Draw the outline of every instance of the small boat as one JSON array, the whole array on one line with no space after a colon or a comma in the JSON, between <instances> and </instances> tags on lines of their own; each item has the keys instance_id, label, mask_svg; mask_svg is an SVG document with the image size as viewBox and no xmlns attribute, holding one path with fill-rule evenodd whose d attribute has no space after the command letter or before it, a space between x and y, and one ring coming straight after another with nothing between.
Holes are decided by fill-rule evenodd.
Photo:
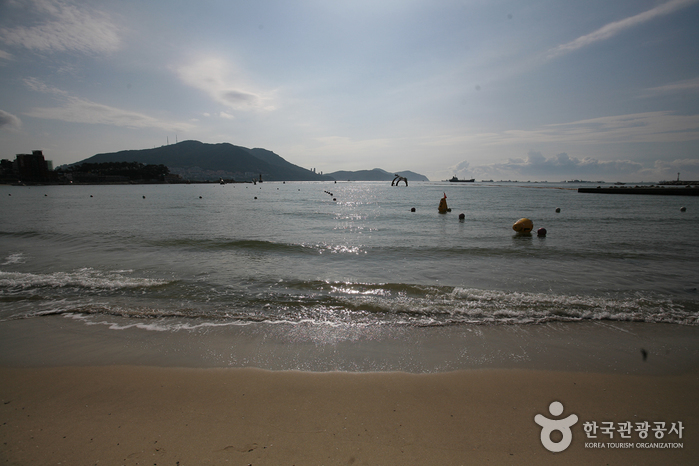
<instances>
[{"instance_id":1,"label":"small boat","mask_svg":"<svg viewBox=\"0 0 699 466\"><path fill-rule=\"evenodd\" d=\"M475 179L459 179L455 176L454 176L448 181L453 182L475 182Z\"/></svg>"}]
</instances>

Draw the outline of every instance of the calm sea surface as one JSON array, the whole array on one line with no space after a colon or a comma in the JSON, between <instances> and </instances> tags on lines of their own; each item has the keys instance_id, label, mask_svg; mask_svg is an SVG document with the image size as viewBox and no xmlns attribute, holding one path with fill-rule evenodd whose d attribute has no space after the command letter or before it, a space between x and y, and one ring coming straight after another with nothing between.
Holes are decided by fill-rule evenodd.
<instances>
[{"instance_id":1,"label":"calm sea surface","mask_svg":"<svg viewBox=\"0 0 699 466\"><path fill-rule=\"evenodd\" d=\"M137 327L157 331L183 331L210 326L296 324L327 326L430 326L534 324L556 321L633 321L699 325L699 199L669 196L579 194L571 184L496 184L413 183L408 187L372 182L312 183L268 183L264 184L0 187L0 322L58 314L115 329ZM548 236L517 236L510 226L521 217L533 219L535 229L546 227ZM439 215L437 205L445 192L451 212Z\"/></svg>"}]
</instances>

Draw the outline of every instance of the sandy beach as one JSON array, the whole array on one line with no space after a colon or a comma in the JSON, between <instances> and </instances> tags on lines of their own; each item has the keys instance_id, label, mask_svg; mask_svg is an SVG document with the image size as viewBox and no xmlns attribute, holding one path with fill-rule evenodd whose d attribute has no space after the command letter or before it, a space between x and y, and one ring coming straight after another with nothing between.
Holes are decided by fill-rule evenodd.
<instances>
[{"instance_id":1,"label":"sandy beach","mask_svg":"<svg viewBox=\"0 0 699 466\"><path fill-rule=\"evenodd\" d=\"M229 326L198 332L154 332L136 328L114 331L105 326L87 326L72 318L53 316L0 323L0 463L18 465L247 465L604 464L694 464L699 456L699 341L696 327L634 323L561 324L538 326L489 326L405 329L347 339L346 329L322 329L323 340L309 338L312 328ZM541 442L542 428L533 420L538 414L557 421L575 414L571 445L556 454L546 449ZM562 415L548 411L554 400L563 404ZM655 438L655 422L665 422L662 438ZM548 435L552 442L563 441L561 432ZM584 425L594 425L599 428L588 437ZM638 429L645 420L650 424L646 435Z\"/></svg>"},{"instance_id":2,"label":"sandy beach","mask_svg":"<svg viewBox=\"0 0 699 466\"><path fill-rule=\"evenodd\" d=\"M472 370L433 374L267 371L256 369L206 369L123 366L89 367L0 368L1 452L3 464L31 465L68 464L184 465L223 464L249 465L408 464L694 464L699 453L699 412L696 396L699 391L699 374L649 376L521 370ZM560 418L575 413L580 420L572 427L572 444L561 453L550 453L540 443L541 428L533 422L537 413L551 417L547 410L551 401L560 401L566 409ZM663 440L655 440L652 430L645 441L632 429L629 440L621 439L616 430L612 439L598 431L596 439L587 439L582 423L587 422L651 422L683 422L682 438L666 432ZM640 448L642 442L679 442L683 448ZM590 442L603 443L618 448L589 448ZM621 443L635 445L631 448L619 448Z\"/></svg>"}]
</instances>

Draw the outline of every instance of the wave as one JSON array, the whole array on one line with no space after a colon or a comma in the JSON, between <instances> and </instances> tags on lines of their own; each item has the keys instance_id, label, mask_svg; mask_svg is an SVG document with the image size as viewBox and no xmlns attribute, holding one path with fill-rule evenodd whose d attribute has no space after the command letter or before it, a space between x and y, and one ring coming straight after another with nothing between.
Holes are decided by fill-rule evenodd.
<instances>
[{"instance_id":1,"label":"wave","mask_svg":"<svg viewBox=\"0 0 699 466\"><path fill-rule=\"evenodd\" d=\"M14 232L0 231L0 237L5 237L26 238L30 238L41 237L43 234L37 231L22 231Z\"/></svg>"},{"instance_id":2,"label":"wave","mask_svg":"<svg viewBox=\"0 0 699 466\"><path fill-rule=\"evenodd\" d=\"M61 314L81 317L91 322L111 323L123 328L156 319L158 328L176 330L216 325L283 324L307 324L337 326L370 326L375 325L420 326L541 324L550 322L617 321L667 323L686 325L699 325L699 307L696 301L681 301L651 294L644 296L592 296L503 291L443 286L431 286L394 283L363 283L295 280L260 284L257 289L248 291L207 288L206 292L184 290L177 284L154 297L142 299L139 294L100 299L74 298L34 304L31 310L14 313L10 319L38 317ZM96 272L84 270L72 278L54 274L37 281L35 286L54 286L55 280L65 285L76 283L83 288L98 287L102 289L151 289L169 284L160 280L127 277L124 273L111 272L111 278L99 273L89 280L85 277ZM5 274L0 274L0 286L3 282Z\"/></svg>"},{"instance_id":3,"label":"wave","mask_svg":"<svg viewBox=\"0 0 699 466\"><path fill-rule=\"evenodd\" d=\"M29 289L46 288L58 289L63 288L76 288L86 290L111 290L149 288L163 286L170 282L163 280L129 276L132 270L101 271L90 268L82 268L72 272L57 272L42 274L0 271L0 294Z\"/></svg>"},{"instance_id":4,"label":"wave","mask_svg":"<svg viewBox=\"0 0 699 466\"><path fill-rule=\"evenodd\" d=\"M484 246L454 245L446 247L428 244L357 244L335 241L307 242L291 243L266 240L234 239L221 238L215 239L204 239L182 238L181 239L147 240L148 245L162 248L187 249L194 251L238 251L246 253L280 256L336 254L347 255L362 255L366 254L379 259L383 258L392 259L396 257L427 258L437 261L442 260L452 260L459 257L490 258L495 259L513 259L530 257L532 253L531 248L504 248L499 244L492 247ZM536 253L537 259L578 260L652 260L667 261L668 251L647 250L640 252L629 248L620 250L610 249L568 250L563 251L554 248L537 248ZM688 262L693 259L685 254L678 254L672 258L678 262ZM539 240L531 237L514 237L514 241L525 243Z\"/></svg>"},{"instance_id":5,"label":"wave","mask_svg":"<svg viewBox=\"0 0 699 466\"><path fill-rule=\"evenodd\" d=\"M20 252L21 253L13 253L7 256L4 260L4 262L0 263L0 265L10 265L21 264L25 262L26 262L26 258L24 254Z\"/></svg>"},{"instance_id":6,"label":"wave","mask_svg":"<svg viewBox=\"0 0 699 466\"><path fill-rule=\"evenodd\" d=\"M300 244L292 244L261 240L255 240L215 239L201 239L183 238L181 239L170 239L157 241L149 241L149 244L160 247L171 248L180 248L202 250L237 250L257 252L286 253L309 253L314 252L313 248Z\"/></svg>"}]
</instances>

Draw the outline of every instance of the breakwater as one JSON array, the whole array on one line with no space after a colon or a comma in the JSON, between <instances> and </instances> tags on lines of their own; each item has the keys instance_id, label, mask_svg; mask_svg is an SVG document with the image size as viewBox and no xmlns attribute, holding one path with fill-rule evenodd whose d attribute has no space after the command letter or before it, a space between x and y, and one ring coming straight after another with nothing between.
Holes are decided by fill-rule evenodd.
<instances>
[{"instance_id":1,"label":"breakwater","mask_svg":"<svg viewBox=\"0 0 699 466\"><path fill-rule=\"evenodd\" d=\"M622 186L587 188L578 188L578 193L618 194L634 194L657 195L672 195L695 196L699 196L699 186L692 186L688 185L683 187L649 186L636 186L632 187Z\"/></svg>"}]
</instances>

